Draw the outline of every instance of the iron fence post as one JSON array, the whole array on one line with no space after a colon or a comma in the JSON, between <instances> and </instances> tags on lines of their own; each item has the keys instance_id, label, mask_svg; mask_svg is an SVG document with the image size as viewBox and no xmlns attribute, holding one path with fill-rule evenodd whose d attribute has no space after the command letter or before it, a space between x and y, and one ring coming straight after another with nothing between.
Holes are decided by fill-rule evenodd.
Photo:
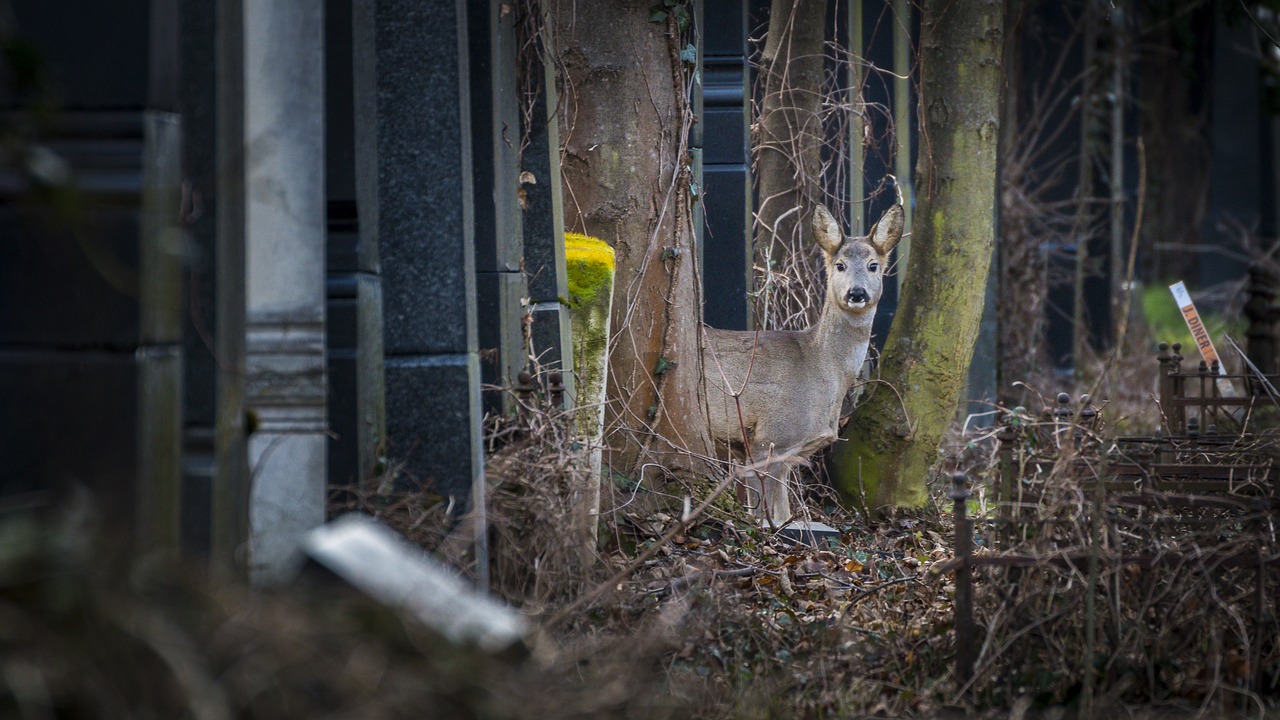
<instances>
[{"instance_id":1,"label":"iron fence post","mask_svg":"<svg viewBox=\"0 0 1280 720\"><path fill-rule=\"evenodd\" d=\"M970 565L972 550L972 525L967 515L967 501L970 496L965 474L956 472L952 477L953 488L948 495L954 501L955 547L956 556L960 561L956 574L955 613L956 645L956 676L962 692L968 693L968 686L973 676L976 648L972 601L972 575Z\"/></svg>"},{"instance_id":2,"label":"iron fence post","mask_svg":"<svg viewBox=\"0 0 1280 720\"><path fill-rule=\"evenodd\" d=\"M1263 639L1265 636L1266 616L1267 557L1264 548L1267 527L1266 514L1270 503L1261 499L1255 499L1253 503L1254 509L1254 518L1251 524L1255 534L1254 546L1255 578L1254 609L1254 620L1255 630L1250 661L1253 677L1250 682L1255 693L1262 693L1265 680L1265 674L1262 664L1263 656Z\"/></svg>"},{"instance_id":3,"label":"iron fence post","mask_svg":"<svg viewBox=\"0 0 1280 720\"><path fill-rule=\"evenodd\" d=\"M997 536L1003 537L1008 528L1005 524L1007 514L1013 516L1016 512L1012 503L1017 503L1017 494L1014 489L1021 483L1021 474L1015 467L1014 453L1016 444L1021 437L1015 424L1017 421L1016 411L1004 413L1000 430L997 436L999 443L999 479L996 485L995 499Z\"/></svg>"}]
</instances>

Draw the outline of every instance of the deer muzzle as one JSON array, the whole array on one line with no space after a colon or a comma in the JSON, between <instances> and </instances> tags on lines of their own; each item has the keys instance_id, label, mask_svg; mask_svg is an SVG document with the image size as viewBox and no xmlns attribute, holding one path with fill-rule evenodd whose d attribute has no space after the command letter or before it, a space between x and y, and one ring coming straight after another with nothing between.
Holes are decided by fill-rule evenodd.
<instances>
[{"instance_id":1,"label":"deer muzzle","mask_svg":"<svg viewBox=\"0 0 1280 720\"><path fill-rule=\"evenodd\" d=\"M862 308L866 306L869 300L869 296L866 290L861 287L856 287L849 290L846 294L845 298L846 304L852 308Z\"/></svg>"}]
</instances>

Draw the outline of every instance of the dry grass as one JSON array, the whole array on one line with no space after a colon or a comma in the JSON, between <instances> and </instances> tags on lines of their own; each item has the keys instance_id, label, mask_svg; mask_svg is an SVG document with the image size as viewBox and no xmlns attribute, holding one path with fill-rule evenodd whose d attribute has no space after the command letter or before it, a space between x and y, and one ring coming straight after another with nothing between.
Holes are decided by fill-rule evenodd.
<instances>
[{"instance_id":1,"label":"dry grass","mask_svg":"<svg viewBox=\"0 0 1280 720\"><path fill-rule=\"evenodd\" d=\"M1098 717L1174 711L1187 715L1276 714L1275 691L1258 698L1246 688L1260 662L1274 689L1277 655L1273 577L1263 626L1255 624L1251 574L1214 561L1209 551L1255 547L1261 517L1217 511L1188 516L1119 506L1099 516L1062 464L1051 463L1029 483L1045 496L1017 543L997 543L997 525L980 523L982 543L998 552L1045 556L1097 546L1096 578L1086 565L984 570L979 574L975 608L984 639L974 682L966 695L954 679L953 579L929 570L954 554L949 506L938 486L929 509L876 520L843 511L818 487L807 498L816 518L840 530L839 539L819 548L796 546L753 526L729 505L719 504L687 526L678 517L642 511L627 492L602 519L598 544L574 530L582 468L566 414L529 405L519 416L491 426L491 563L494 591L542 622L578 602L577 609L536 633L528 656L493 658L445 645L423 630L333 583L312 578L284 592L254 593L238 585L211 585L158 559L102 561L81 525L67 520L40 525L6 515L0 564L0 716L54 707L53 717L400 717L435 712L448 717L692 717L707 718L937 716L959 712L1018 717L1074 713L1087 697ZM441 530L445 509L436 497L373 491L356 498L365 508L416 540L447 554L452 542ZM966 470L978 485L996 478L998 461L990 431L956 432L945 468ZM1189 559L1143 569L1115 558L1136 549ZM970 507L985 519L996 516L991 495L979 492ZM1086 695L1083 679L1092 667L1094 685Z\"/></svg>"},{"instance_id":2,"label":"dry grass","mask_svg":"<svg viewBox=\"0 0 1280 720\"><path fill-rule=\"evenodd\" d=\"M1174 511L1114 504L1096 513L1071 442L1065 458L1058 449L1067 428L1043 427L1039 407L1020 419L1027 430L1019 458L1039 460L1040 470L1025 471L1024 489L1041 497L1014 533L1001 524L993 487L1001 480L996 427L956 426L944 446L943 472L963 471L972 479L981 550L1045 559L1073 552L1093 553L1097 566L1040 564L1026 569L985 568L977 576L976 610L982 644L974 682L963 690L954 679L953 577L929 572L932 566L953 559L953 540L947 487L935 486L928 509L878 520L842 510L820 486L811 486L807 503L817 519L841 530L840 538L821 548L798 547L759 528L723 502L687 528L627 492L619 493L602 524L600 546L569 552L572 486L583 479L561 415L527 407L519 420L494 433L516 439L493 453L489 468L494 482L495 585L507 599L544 618L589 593L621 568L631 571L556 627L555 650L628 669L621 677L660 685L679 696L685 713L708 718L773 717L932 716L945 711L1022 713L1087 705L1100 717L1151 709L1191 716L1274 712L1276 675L1280 672L1273 595L1267 595L1258 618L1253 570L1227 567L1217 555L1232 548L1275 552L1275 519L1241 510ZM1155 359L1136 351L1140 360L1097 359L1090 389L1115 396L1103 403L1103 436L1159 424L1152 393ZM1249 690L1259 665L1272 689L1259 696ZM1157 558L1148 568L1120 559L1135 553ZM1027 390L1049 408L1054 394ZM541 540L524 544L503 539L505 535ZM1091 443L1105 451L1104 436Z\"/></svg>"}]
</instances>

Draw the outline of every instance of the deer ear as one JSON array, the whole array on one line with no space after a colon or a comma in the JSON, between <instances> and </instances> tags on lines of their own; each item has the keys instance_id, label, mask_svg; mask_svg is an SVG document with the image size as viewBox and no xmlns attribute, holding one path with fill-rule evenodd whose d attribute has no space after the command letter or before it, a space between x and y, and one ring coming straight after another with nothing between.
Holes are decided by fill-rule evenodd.
<instances>
[{"instance_id":1,"label":"deer ear","mask_svg":"<svg viewBox=\"0 0 1280 720\"><path fill-rule=\"evenodd\" d=\"M816 205L811 220L814 237L824 252L829 255L835 255L844 239L836 220L824 205Z\"/></svg>"},{"instance_id":2,"label":"deer ear","mask_svg":"<svg viewBox=\"0 0 1280 720\"><path fill-rule=\"evenodd\" d=\"M896 204L884 214L872 229L869 235L870 241L880 255L886 255L897 245L901 238L904 224L904 212L902 206Z\"/></svg>"}]
</instances>

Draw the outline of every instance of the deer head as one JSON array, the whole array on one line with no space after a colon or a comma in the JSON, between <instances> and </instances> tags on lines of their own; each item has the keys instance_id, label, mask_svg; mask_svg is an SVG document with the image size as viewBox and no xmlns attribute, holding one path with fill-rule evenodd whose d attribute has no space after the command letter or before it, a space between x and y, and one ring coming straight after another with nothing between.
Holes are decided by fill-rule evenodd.
<instances>
[{"instance_id":1,"label":"deer head","mask_svg":"<svg viewBox=\"0 0 1280 720\"><path fill-rule=\"evenodd\" d=\"M901 206L892 206L864 237L845 237L836 220L825 206L818 205L812 217L814 235L824 254L827 278L827 304L853 314L873 312L882 295L884 273L888 266L889 253L901 238L903 227L903 211Z\"/></svg>"}]
</instances>

